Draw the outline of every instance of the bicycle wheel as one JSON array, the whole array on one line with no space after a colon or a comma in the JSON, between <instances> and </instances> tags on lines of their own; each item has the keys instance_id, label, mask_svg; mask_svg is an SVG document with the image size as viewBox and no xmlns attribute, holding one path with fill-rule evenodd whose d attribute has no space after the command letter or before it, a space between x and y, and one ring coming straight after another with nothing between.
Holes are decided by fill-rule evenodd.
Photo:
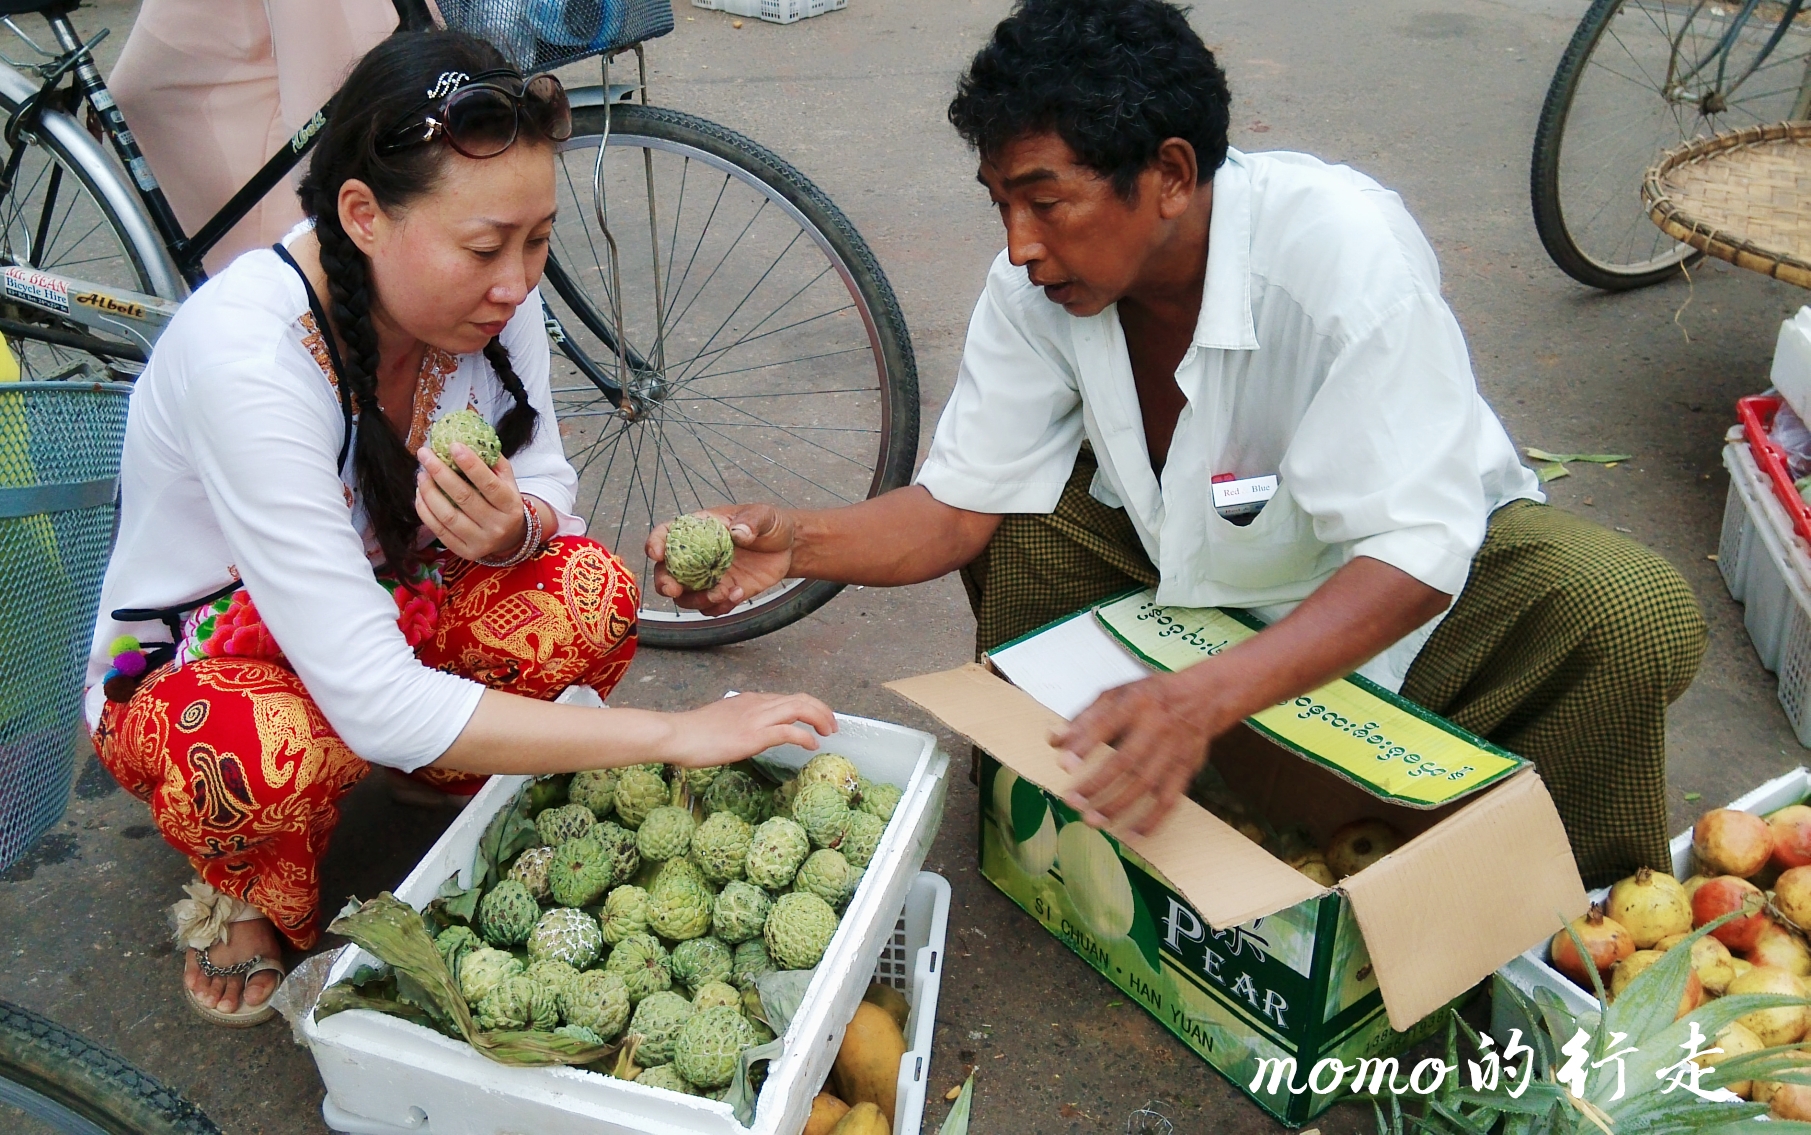
<instances>
[{"instance_id":1,"label":"bicycle wheel","mask_svg":"<svg viewBox=\"0 0 1811 1135\"><path fill-rule=\"evenodd\" d=\"M0 1000L0 1129L24 1135L55 1131L81 1135L220 1135L217 1126L183 1097L109 1051L69 1031L37 1013Z\"/></svg>"},{"instance_id":2,"label":"bicycle wheel","mask_svg":"<svg viewBox=\"0 0 1811 1135\"><path fill-rule=\"evenodd\" d=\"M0 265L37 269L150 294L158 294L140 254L122 234L127 230L96 185L92 176L47 130L25 134L26 145L11 186L0 199ZM89 328L35 307L14 303L0 293L0 330L17 356L25 379L47 379L70 376L98 361L117 377L134 377L142 367L142 349L95 335ZM0 123L13 112L16 103L0 94ZM0 140L0 164L4 162L10 149Z\"/></svg>"},{"instance_id":3,"label":"bicycle wheel","mask_svg":"<svg viewBox=\"0 0 1811 1135\"><path fill-rule=\"evenodd\" d=\"M1693 137L1806 114L1803 98L1811 72L1811 16L1773 0L1595 0L1577 28L1549 87L1537 126L1531 166L1532 205L1537 231L1554 262L1572 278L1599 289L1622 290L1645 286L1672 277L1696 252L1664 235L1648 218L1640 200L1641 177L1664 150Z\"/></svg>"},{"instance_id":4,"label":"bicycle wheel","mask_svg":"<svg viewBox=\"0 0 1811 1135\"><path fill-rule=\"evenodd\" d=\"M800 509L849 504L907 483L916 459L918 427L917 381L911 343L893 291L865 242L826 196L781 158L727 129L677 111L619 103L611 108L607 145L603 107L575 107L574 137L559 155L559 209L545 294L574 374L555 376L555 402L568 455L580 477L578 505L594 537L606 543L647 583L653 572L641 549L648 530L674 516L721 503L764 501ZM833 584L789 580L716 619L681 610L646 587L640 617L640 639L653 647L703 647L745 640L790 624L828 601L840 589Z\"/></svg>"}]
</instances>

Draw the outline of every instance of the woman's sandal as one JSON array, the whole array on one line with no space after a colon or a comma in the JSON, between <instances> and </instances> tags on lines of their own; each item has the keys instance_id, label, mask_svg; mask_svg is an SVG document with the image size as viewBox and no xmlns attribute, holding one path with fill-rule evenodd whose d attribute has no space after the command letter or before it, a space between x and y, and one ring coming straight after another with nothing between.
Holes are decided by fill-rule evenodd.
<instances>
[{"instance_id":1,"label":"woman's sandal","mask_svg":"<svg viewBox=\"0 0 1811 1135\"><path fill-rule=\"evenodd\" d=\"M253 906L215 889L207 883L198 880L183 887L190 897L174 904L170 911L178 945L194 950L198 969L209 978L240 977L244 983L259 972L273 972L279 975L279 986L286 971L279 961L256 956L229 966L216 966L209 957L209 948L227 941L229 924L236 922L254 921L266 917ZM184 993L191 1009L206 1021L223 1027L244 1028L261 1024L275 1016L274 993L258 1006L245 1004L242 983L240 1005L230 1013L207 1005L184 983Z\"/></svg>"}]
</instances>

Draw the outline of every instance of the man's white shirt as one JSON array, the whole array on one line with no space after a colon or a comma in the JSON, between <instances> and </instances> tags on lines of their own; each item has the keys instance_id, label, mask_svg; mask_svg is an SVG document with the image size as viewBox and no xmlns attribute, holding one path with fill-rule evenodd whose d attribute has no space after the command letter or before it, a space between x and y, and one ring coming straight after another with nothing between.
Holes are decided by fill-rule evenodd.
<instances>
[{"instance_id":1,"label":"man's white shirt","mask_svg":"<svg viewBox=\"0 0 1811 1135\"><path fill-rule=\"evenodd\" d=\"M1204 296L1193 339L1175 373L1185 399L1160 481L1151 469L1130 362L1115 306L1086 319L1069 316L1000 253L973 314L958 378L918 480L939 502L987 513L1051 513L1086 437L1100 462L1091 495L1127 512L1161 579L1157 598L1168 605L1245 607L1270 620L1279 619L1355 555L1378 559L1451 596L1461 591L1493 510L1514 499L1545 499L1494 413L1478 393L1461 330L1440 294L1437 258L1397 195L1357 172L1294 153L1243 154L1234 150L1216 173ZM1214 510L1211 482L1227 474L1240 479L1279 475L1279 489L1250 524L1237 526ZM1373 660L1359 671L1395 691L1437 619Z\"/></svg>"}]
</instances>

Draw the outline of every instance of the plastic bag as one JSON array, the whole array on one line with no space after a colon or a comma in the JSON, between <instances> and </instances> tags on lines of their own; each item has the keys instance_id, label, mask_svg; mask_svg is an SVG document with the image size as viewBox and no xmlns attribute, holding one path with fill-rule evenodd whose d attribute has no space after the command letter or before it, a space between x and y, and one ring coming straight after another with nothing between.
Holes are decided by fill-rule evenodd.
<instances>
[{"instance_id":1,"label":"plastic bag","mask_svg":"<svg viewBox=\"0 0 1811 1135\"><path fill-rule=\"evenodd\" d=\"M1785 451L1787 467L1790 476L1796 481L1811 474L1811 430L1788 403L1781 402L1769 432L1771 440Z\"/></svg>"}]
</instances>

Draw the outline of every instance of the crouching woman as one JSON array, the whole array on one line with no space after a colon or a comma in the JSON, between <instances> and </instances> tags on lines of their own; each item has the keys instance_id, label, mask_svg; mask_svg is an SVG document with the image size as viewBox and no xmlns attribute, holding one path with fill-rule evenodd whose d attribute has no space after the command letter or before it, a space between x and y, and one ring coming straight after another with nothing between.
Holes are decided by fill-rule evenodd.
<instances>
[{"instance_id":1,"label":"crouching woman","mask_svg":"<svg viewBox=\"0 0 1811 1135\"><path fill-rule=\"evenodd\" d=\"M571 514L577 477L563 455L549 390L549 351L537 293L555 213L554 143L570 134L570 111L556 79L517 75L488 44L451 32L394 36L365 56L341 88L299 193L309 221L278 247L245 255L188 299L160 342L132 397L122 469L123 509L90 660L89 721L101 763L149 806L164 838L189 858L199 878L173 910L187 951L185 986L191 1005L217 1024L248 1025L268 1017L284 944L306 950L319 935L319 862L338 819L336 801L378 763L419 793L475 791L486 773L549 773L650 761L715 765L835 730L829 709L811 697L746 695L677 714L547 704L572 685L609 693L636 649L637 581ZM427 442L436 420L469 409L494 425L503 456L491 467L470 445L454 444L444 462Z\"/></svg>"}]
</instances>

